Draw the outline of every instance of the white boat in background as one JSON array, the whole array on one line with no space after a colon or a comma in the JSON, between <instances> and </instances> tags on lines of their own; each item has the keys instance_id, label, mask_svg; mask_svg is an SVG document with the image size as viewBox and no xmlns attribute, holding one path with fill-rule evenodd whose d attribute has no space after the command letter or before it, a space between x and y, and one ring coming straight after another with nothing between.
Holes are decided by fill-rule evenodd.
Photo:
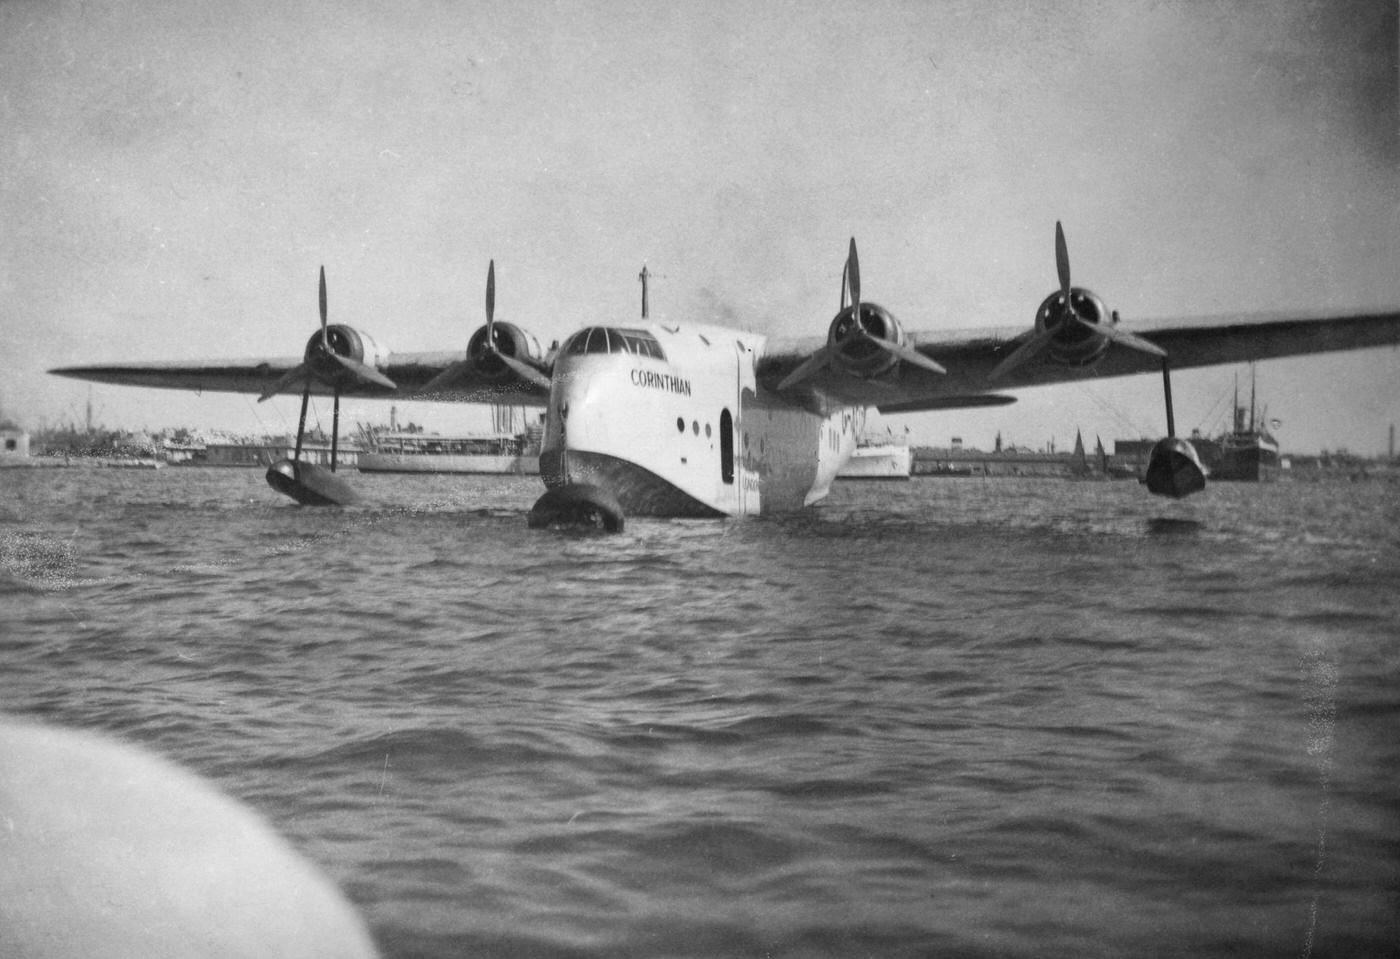
<instances>
[{"instance_id":1,"label":"white boat in background","mask_svg":"<svg viewBox=\"0 0 1400 959\"><path fill-rule=\"evenodd\" d=\"M858 444L850 459L838 472L838 479L891 480L907 480L911 477L912 461L912 450L907 444L886 442L870 443L863 442Z\"/></svg>"},{"instance_id":2,"label":"white boat in background","mask_svg":"<svg viewBox=\"0 0 1400 959\"><path fill-rule=\"evenodd\" d=\"M163 460L153 457L113 457L109 458L97 458L96 463L99 467L109 468L134 469L160 469L166 465Z\"/></svg>"},{"instance_id":3,"label":"white boat in background","mask_svg":"<svg viewBox=\"0 0 1400 959\"><path fill-rule=\"evenodd\" d=\"M358 440L360 448L356 465L361 472L483 474L538 475L543 426L539 423L530 423L524 408L493 403L491 430L453 435L430 434L410 424L401 429L397 420L397 407L391 407L389 428L360 425Z\"/></svg>"},{"instance_id":4,"label":"white boat in background","mask_svg":"<svg viewBox=\"0 0 1400 959\"><path fill-rule=\"evenodd\" d=\"M453 436L401 432L383 433L375 432L358 454L357 467L362 472L491 474L537 475L539 471L539 440L529 434L480 434Z\"/></svg>"},{"instance_id":5,"label":"white boat in background","mask_svg":"<svg viewBox=\"0 0 1400 959\"><path fill-rule=\"evenodd\" d=\"M856 425L857 433L857 444L852 456L838 472L837 479L883 480L907 480L911 477L913 460L911 448L907 440L908 428L899 439L891 429L880 430L877 416L871 411L859 411Z\"/></svg>"}]
</instances>

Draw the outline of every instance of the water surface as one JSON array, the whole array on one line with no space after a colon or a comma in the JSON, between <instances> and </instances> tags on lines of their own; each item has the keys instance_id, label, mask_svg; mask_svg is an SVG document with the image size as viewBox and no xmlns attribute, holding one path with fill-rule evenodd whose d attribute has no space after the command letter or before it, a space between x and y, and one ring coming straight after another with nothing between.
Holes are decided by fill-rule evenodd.
<instances>
[{"instance_id":1,"label":"water surface","mask_svg":"<svg viewBox=\"0 0 1400 959\"><path fill-rule=\"evenodd\" d=\"M356 476L368 505L342 510L301 509L268 490L257 471L173 468L158 471L12 470L0 474L0 709L137 740L202 772L259 810L348 891L388 956L856 956L1388 955L1400 944L1400 487L1388 483L1216 485L1192 503L1164 503L1132 483L945 479L841 485L822 507L792 518L730 522L631 520L621 536L595 537L526 530L524 514L541 490L536 479Z\"/></svg>"}]
</instances>

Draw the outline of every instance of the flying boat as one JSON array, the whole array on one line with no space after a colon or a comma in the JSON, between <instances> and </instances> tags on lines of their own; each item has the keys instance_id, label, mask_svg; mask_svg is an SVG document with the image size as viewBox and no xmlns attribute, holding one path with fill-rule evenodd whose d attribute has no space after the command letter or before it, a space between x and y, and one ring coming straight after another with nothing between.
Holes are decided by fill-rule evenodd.
<instances>
[{"instance_id":1,"label":"flying boat","mask_svg":"<svg viewBox=\"0 0 1400 959\"><path fill-rule=\"evenodd\" d=\"M1150 493L1178 499L1204 490L1207 474L1190 442L1174 434L1171 370L1400 344L1400 312L1218 316L1123 323L1096 293L1072 284L1065 231L1056 223L1055 248L1058 285L1038 306L1031 327L908 332L891 311L863 297L856 241L851 238L844 265L839 306L823 337L777 338L706 323L656 320L649 315L647 269L643 269L640 318L600 318L547 350L523 326L495 319L495 263L488 264L484 323L470 335L464 352L393 353L360 329L328 321L325 271L320 274L320 324L299 358L77 366L50 370L57 375L121 385L302 397L294 456L270 465L266 478L273 488L308 506L353 503L356 492L335 472L340 397L520 405L541 409L545 418L539 470L546 490L530 512L530 526L582 523L620 530L625 517L731 517L795 512L822 499L855 449L863 412L898 413L1000 406L1016 401L1008 391L1084 380L1161 373L1167 432L1154 449L1143 481ZM301 460L307 405L312 394L335 398L331 469Z\"/></svg>"}]
</instances>

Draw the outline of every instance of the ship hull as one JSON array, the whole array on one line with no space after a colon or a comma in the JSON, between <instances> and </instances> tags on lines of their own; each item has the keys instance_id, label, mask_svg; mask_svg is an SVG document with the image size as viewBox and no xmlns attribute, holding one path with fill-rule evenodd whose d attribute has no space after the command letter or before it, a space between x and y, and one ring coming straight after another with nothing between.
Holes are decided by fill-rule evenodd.
<instances>
[{"instance_id":1,"label":"ship hull","mask_svg":"<svg viewBox=\"0 0 1400 959\"><path fill-rule=\"evenodd\" d=\"M1218 481L1259 482L1277 479L1281 468L1279 451L1276 444L1262 434L1245 432L1224 437L1212 449L1214 455L1206 458L1211 478Z\"/></svg>"},{"instance_id":2,"label":"ship hull","mask_svg":"<svg viewBox=\"0 0 1400 959\"><path fill-rule=\"evenodd\" d=\"M1222 452L1219 460L1210 467L1210 479L1217 481L1254 482L1265 482L1277 479L1281 468L1278 453L1266 448L1254 447L1241 449L1228 449Z\"/></svg>"},{"instance_id":3,"label":"ship hull","mask_svg":"<svg viewBox=\"0 0 1400 959\"><path fill-rule=\"evenodd\" d=\"M912 452L908 446L882 446L878 447L858 447L847 462L840 469L837 478L841 480L910 480L912 465Z\"/></svg>"},{"instance_id":4,"label":"ship hull","mask_svg":"<svg viewBox=\"0 0 1400 959\"><path fill-rule=\"evenodd\" d=\"M445 454L435 455L360 452L356 466L361 472L420 473L539 475L539 456Z\"/></svg>"}]
</instances>

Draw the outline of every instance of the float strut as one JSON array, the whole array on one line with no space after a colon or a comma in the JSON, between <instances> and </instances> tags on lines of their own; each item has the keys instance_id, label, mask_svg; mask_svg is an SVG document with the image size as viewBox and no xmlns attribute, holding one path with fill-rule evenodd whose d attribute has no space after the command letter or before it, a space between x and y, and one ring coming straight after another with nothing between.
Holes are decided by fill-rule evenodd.
<instances>
[{"instance_id":1,"label":"float strut","mask_svg":"<svg viewBox=\"0 0 1400 959\"><path fill-rule=\"evenodd\" d=\"M1172 438L1175 434L1174 417L1170 375L1168 358L1162 357L1162 368L1167 427L1167 436Z\"/></svg>"},{"instance_id":2,"label":"float strut","mask_svg":"<svg viewBox=\"0 0 1400 959\"><path fill-rule=\"evenodd\" d=\"M293 460L299 462L302 449L306 418L308 407L310 387L309 383L303 392L298 429Z\"/></svg>"},{"instance_id":3,"label":"float strut","mask_svg":"<svg viewBox=\"0 0 1400 959\"><path fill-rule=\"evenodd\" d=\"M331 447L331 459L330 466L331 472L335 472L337 467L337 456L340 409L340 392L338 388L335 392L333 412L333 429Z\"/></svg>"}]
</instances>

